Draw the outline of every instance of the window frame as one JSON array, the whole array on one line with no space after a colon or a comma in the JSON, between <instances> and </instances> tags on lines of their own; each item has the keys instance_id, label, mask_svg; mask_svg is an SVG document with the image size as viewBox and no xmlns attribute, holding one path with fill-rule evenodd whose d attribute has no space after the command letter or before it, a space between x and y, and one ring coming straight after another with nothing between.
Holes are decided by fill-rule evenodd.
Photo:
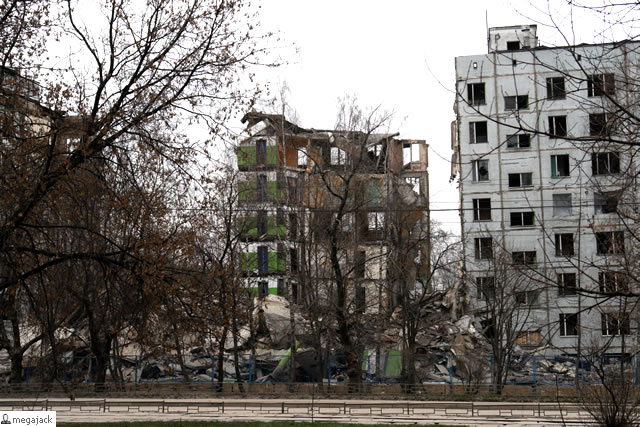
<instances>
[{"instance_id":1,"label":"window frame","mask_svg":"<svg viewBox=\"0 0 640 427\"><path fill-rule=\"evenodd\" d=\"M504 96L504 107L505 111L516 111L525 110L529 109L529 100L528 95L520 95Z\"/></svg>"},{"instance_id":2,"label":"window frame","mask_svg":"<svg viewBox=\"0 0 640 427\"><path fill-rule=\"evenodd\" d=\"M517 212L510 212L510 227L530 227L535 226L535 213L532 211L521 211ZM514 218L519 218L519 225L517 219L514 224Z\"/></svg>"},{"instance_id":3,"label":"window frame","mask_svg":"<svg viewBox=\"0 0 640 427\"><path fill-rule=\"evenodd\" d=\"M467 83L467 101L469 105L475 106L486 105L486 88L484 82L480 82L478 83Z\"/></svg>"},{"instance_id":4,"label":"window frame","mask_svg":"<svg viewBox=\"0 0 640 427\"><path fill-rule=\"evenodd\" d=\"M610 135L612 130L612 126L609 122L609 115L605 112L601 112L597 113L589 113L589 135L596 137L605 137Z\"/></svg>"},{"instance_id":5,"label":"window frame","mask_svg":"<svg viewBox=\"0 0 640 427\"><path fill-rule=\"evenodd\" d=\"M551 178L561 178L570 176L570 156L567 154L558 154L550 156L551 160Z\"/></svg>"},{"instance_id":6,"label":"window frame","mask_svg":"<svg viewBox=\"0 0 640 427\"><path fill-rule=\"evenodd\" d=\"M624 313L624 317L621 319L619 314L603 312L601 315L601 330L602 336L621 336L630 334L630 321L628 313Z\"/></svg>"},{"instance_id":7,"label":"window frame","mask_svg":"<svg viewBox=\"0 0 640 427\"><path fill-rule=\"evenodd\" d=\"M612 191L604 192L594 191L594 215L604 214L617 213L618 206L620 202L621 195L621 191Z\"/></svg>"},{"instance_id":8,"label":"window frame","mask_svg":"<svg viewBox=\"0 0 640 427\"><path fill-rule=\"evenodd\" d=\"M516 149L526 149L531 148L531 135L527 133L520 133L516 134L512 134L508 135L506 140L507 144L506 148L515 150Z\"/></svg>"},{"instance_id":9,"label":"window frame","mask_svg":"<svg viewBox=\"0 0 640 427\"><path fill-rule=\"evenodd\" d=\"M559 335L562 337L573 337L578 335L580 320L578 313L559 313Z\"/></svg>"},{"instance_id":10,"label":"window frame","mask_svg":"<svg viewBox=\"0 0 640 427\"><path fill-rule=\"evenodd\" d=\"M367 212L367 229L370 231L382 231L384 228L385 216L385 212L375 211Z\"/></svg>"},{"instance_id":11,"label":"window frame","mask_svg":"<svg viewBox=\"0 0 640 427\"><path fill-rule=\"evenodd\" d=\"M330 165L335 166L343 166L348 164L348 155L345 150L343 150L339 147L333 145L330 149Z\"/></svg>"},{"instance_id":12,"label":"window frame","mask_svg":"<svg viewBox=\"0 0 640 427\"><path fill-rule=\"evenodd\" d=\"M574 249L575 241L575 237L573 233L554 233L555 247L555 256L560 257L568 257L575 256L575 247Z\"/></svg>"},{"instance_id":13,"label":"window frame","mask_svg":"<svg viewBox=\"0 0 640 427\"><path fill-rule=\"evenodd\" d=\"M480 237L474 239L474 255L476 261L489 260L493 259L493 243L491 237Z\"/></svg>"},{"instance_id":14,"label":"window frame","mask_svg":"<svg viewBox=\"0 0 640 427\"><path fill-rule=\"evenodd\" d=\"M578 288L577 275L575 272L558 272L557 274L558 296L561 297L576 296L578 292ZM571 280L566 279L572 276L572 286L568 286L571 284Z\"/></svg>"},{"instance_id":15,"label":"window frame","mask_svg":"<svg viewBox=\"0 0 640 427\"><path fill-rule=\"evenodd\" d=\"M565 81L564 77L560 76L550 77L546 78L547 99L554 100L565 99L566 95L565 85Z\"/></svg>"},{"instance_id":16,"label":"window frame","mask_svg":"<svg viewBox=\"0 0 640 427\"><path fill-rule=\"evenodd\" d=\"M512 265L537 265L537 251L511 251Z\"/></svg>"},{"instance_id":17,"label":"window frame","mask_svg":"<svg viewBox=\"0 0 640 427\"><path fill-rule=\"evenodd\" d=\"M567 115L562 115L558 116L548 116L548 132L549 138L554 139L563 138L567 136L568 134L567 119Z\"/></svg>"},{"instance_id":18,"label":"window frame","mask_svg":"<svg viewBox=\"0 0 640 427\"><path fill-rule=\"evenodd\" d=\"M491 198L482 198L480 199L473 199L473 220L478 222L485 221L491 221ZM488 202L488 206L484 206L481 204Z\"/></svg>"},{"instance_id":19,"label":"window frame","mask_svg":"<svg viewBox=\"0 0 640 427\"><path fill-rule=\"evenodd\" d=\"M598 274L598 278L599 292L604 294L608 294L625 293L629 291L629 283L628 278L623 272L619 271L600 271Z\"/></svg>"},{"instance_id":20,"label":"window frame","mask_svg":"<svg viewBox=\"0 0 640 427\"><path fill-rule=\"evenodd\" d=\"M592 176L607 175L616 175L620 173L620 152L599 152L597 153L592 153L591 164L592 162Z\"/></svg>"},{"instance_id":21,"label":"window frame","mask_svg":"<svg viewBox=\"0 0 640 427\"><path fill-rule=\"evenodd\" d=\"M588 97L606 96L605 95L611 96L615 95L615 73L600 73L598 74L592 74L587 77L587 91Z\"/></svg>"},{"instance_id":22,"label":"window frame","mask_svg":"<svg viewBox=\"0 0 640 427\"><path fill-rule=\"evenodd\" d=\"M614 230L612 231L601 231L595 233L596 241L596 255L623 255L625 251L624 231Z\"/></svg>"},{"instance_id":23,"label":"window frame","mask_svg":"<svg viewBox=\"0 0 640 427\"><path fill-rule=\"evenodd\" d=\"M522 172L518 173L514 173L508 174L508 186L510 189L517 188L526 188L533 187L533 179L532 172ZM523 184L523 177L529 176L529 184ZM515 178L511 178L518 176L518 185L512 185L512 183L515 183Z\"/></svg>"},{"instance_id":24,"label":"window frame","mask_svg":"<svg viewBox=\"0 0 640 427\"><path fill-rule=\"evenodd\" d=\"M488 143L488 126L487 121L473 121L469 123L470 141L471 144L475 144ZM484 127L484 135L478 133L479 126L480 128Z\"/></svg>"},{"instance_id":25,"label":"window frame","mask_svg":"<svg viewBox=\"0 0 640 427\"><path fill-rule=\"evenodd\" d=\"M572 208L572 193L552 193L552 199L553 217L569 216L573 215ZM561 198L566 197L564 196L568 196L568 205L566 205L567 200L562 201L563 205L560 204Z\"/></svg>"},{"instance_id":26,"label":"window frame","mask_svg":"<svg viewBox=\"0 0 640 427\"><path fill-rule=\"evenodd\" d=\"M540 294L540 290L536 289L534 290L516 291L514 295L517 306L518 305L534 306L539 304L538 298Z\"/></svg>"},{"instance_id":27,"label":"window frame","mask_svg":"<svg viewBox=\"0 0 640 427\"><path fill-rule=\"evenodd\" d=\"M480 159L472 161L472 178L473 182L485 182L490 180L489 167L489 159ZM480 175L480 170L482 167L486 170L486 174ZM485 176L486 176L486 179L479 179ZM484 164L485 166L480 166Z\"/></svg>"},{"instance_id":28,"label":"window frame","mask_svg":"<svg viewBox=\"0 0 640 427\"><path fill-rule=\"evenodd\" d=\"M476 281L477 299L481 301L492 301L495 297L495 276L477 276Z\"/></svg>"}]
</instances>

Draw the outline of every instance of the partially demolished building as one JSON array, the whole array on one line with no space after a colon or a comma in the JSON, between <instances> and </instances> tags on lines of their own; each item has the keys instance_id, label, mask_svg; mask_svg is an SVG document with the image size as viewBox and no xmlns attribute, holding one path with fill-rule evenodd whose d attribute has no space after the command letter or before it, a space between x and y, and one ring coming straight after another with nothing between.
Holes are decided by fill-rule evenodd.
<instances>
[{"instance_id":1,"label":"partially demolished building","mask_svg":"<svg viewBox=\"0 0 640 427\"><path fill-rule=\"evenodd\" d=\"M246 245L241 261L251 286L259 296L277 294L298 302L303 296L326 297L333 293L331 284L336 274L342 274L350 284L348 300L352 310L370 313L397 305L399 282L424 285L429 269L429 226L427 156L427 146L424 141L398 139L396 134L376 134L363 131L347 131L304 129L286 120L284 116L251 112L242 117L246 130L237 148L239 175L238 184L239 228Z\"/></svg>"}]
</instances>

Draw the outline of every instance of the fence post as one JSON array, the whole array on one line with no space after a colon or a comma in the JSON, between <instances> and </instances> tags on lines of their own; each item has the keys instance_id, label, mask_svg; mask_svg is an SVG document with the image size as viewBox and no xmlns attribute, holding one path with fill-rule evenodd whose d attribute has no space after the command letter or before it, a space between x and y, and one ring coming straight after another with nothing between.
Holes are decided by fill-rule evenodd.
<instances>
[{"instance_id":1,"label":"fence post","mask_svg":"<svg viewBox=\"0 0 640 427\"><path fill-rule=\"evenodd\" d=\"M491 383L491 389L493 393L496 393L495 376L494 357L495 356L491 355L490 360Z\"/></svg>"},{"instance_id":2,"label":"fence post","mask_svg":"<svg viewBox=\"0 0 640 427\"><path fill-rule=\"evenodd\" d=\"M211 381L214 382L215 380L215 355L212 355L211 358Z\"/></svg>"},{"instance_id":3,"label":"fence post","mask_svg":"<svg viewBox=\"0 0 640 427\"><path fill-rule=\"evenodd\" d=\"M333 357L329 354L328 353L327 362L327 369L328 391L330 390L331 386L331 357Z\"/></svg>"},{"instance_id":4,"label":"fence post","mask_svg":"<svg viewBox=\"0 0 640 427\"><path fill-rule=\"evenodd\" d=\"M251 384L253 380L253 358L252 354L249 354L249 379L247 387L249 392L251 391Z\"/></svg>"},{"instance_id":5,"label":"fence post","mask_svg":"<svg viewBox=\"0 0 640 427\"><path fill-rule=\"evenodd\" d=\"M575 365L575 386L578 386L578 381L579 365L580 361L578 357L579 356L576 356Z\"/></svg>"},{"instance_id":6,"label":"fence post","mask_svg":"<svg viewBox=\"0 0 640 427\"><path fill-rule=\"evenodd\" d=\"M451 394L453 394L453 360L451 355L449 353L448 357L449 365L449 381L450 387L449 385L450 393Z\"/></svg>"},{"instance_id":7,"label":"fence post","mask_svg":"<svg viewBox=\"0 0 640 427\"><path fill-rule=\"evenodd\" d=\"M538 386L537 385L536 370L536 356L533 356L532 361L532 378L534 387Z\"/></svg>"}]
</instances>

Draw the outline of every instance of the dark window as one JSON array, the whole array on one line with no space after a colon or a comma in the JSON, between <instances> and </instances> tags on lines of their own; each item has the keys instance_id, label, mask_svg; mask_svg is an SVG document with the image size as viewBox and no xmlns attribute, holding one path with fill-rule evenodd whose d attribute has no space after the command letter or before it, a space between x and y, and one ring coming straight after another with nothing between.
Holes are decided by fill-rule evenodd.
<instances>
[{"instance_id":1,"label":"dark window","mask_svg":"<svg viewBox=\"0 0 640 427\"><path fill-rule=\"evenodd\" d=\"M510 225L515 227L520 226L533 226L535 222L535 216L533 212L510 212Z\"/></svg>"},{"instance_id":2,"label":"dark window","mask_svg":"<svg viewBox=\"0 0 640 427\"><path fill-rule=\"evenodd\" d=\"M537 263L536 258L536 251L513 251L512 254L512 260L513 264L518 265L533 265Z\"/></svg>"},{"instance_id":3,"label":"dark window","mask_svg":"<svg viewBox=\"0 0 640 427\"><path fill-rule=\"evenodd\" d=\"M599 272L598 275L599 285L599 289L601 293L609 294L614 293L621 293L628 292L628 282L627 277L621 272L617 272L608 271L604 272Z\"/></svg>"},{"instance_id":4,"label":"dark window","mask_svg":"<svg viewBox=\"0 0 640 427\"><path fill-rule=\"evenodd\" d=\"M624 231L612 231L610 232L597 232L596 234L597 254L601 255L616 254L623 254L625 250L624 243Z\"/></svg>"},{"instance_id":5,"label":"dark window","mask_svg":"<svg viewBox=\"0 0 640 427\"><path fill-rule=\"evenodd\" d=\"M514 50L519 50L520 48L520 42L518 41L508 41L506 44L507 50L511 51Z\"/></svg>"},{"instance_id":6,"label":"dark window","mask_svg":"<svg viewBox=\"0 0 640 427\"><path fill-rule=\"evenodd\" d=\"M477 160L472 162L473 170L473 181L489 181L489 166L488 168L489 160Z\"/></svg>"},{"instance_id":7,"label":"dark window","mask_svg":"<svg viewBox=\"0 0 640 427\"><path fill-rule=\"evenodd\" d=\"M473 199L473 205L474 221L487 221L491 220L491 199Z\"/></svg>"},{"instance_id":8,"label":"dark window","mask_svg":"<svg viewBox=\"0 0 640 427\"><path fill-rule=\"evenodd\" d=\"M538 299L539 291L537 290L531 290L529 291L524 291L516 292L515 297L517 304L522 305L534 305L538 303Z\"/></svg>"},{"instance_id":9,"label":"dark window","mask_svg":"<svg viewBox=\"0 0 640 427\"><path fill-rule=\"evenodd\" d=\"M601 313L602 335L605 336L626 335L630 333L630 325L629 314L627 313L611 314L613 313Z\"/></svg>"},{"instance_id":10,"label":"dark window","mask_svg":"<svg viewBox=\"0 0 640 427\"><path fill-rule=\"evenodd\" d=\"M574 235L571 233L556 233L555 236L555 252L556 256L574 256Z\"/></svg>"},{"instance_id":11,"label":"dark window","mask_svg":"<svg viewBox=\"0 0 640 427\"><path fill-rule=\"evenodd\" d=\"M488 237L488 238L474 238L475 250L475 260L485 260L492 259L493 257L492 238Z\"/></svg>"},{"instance_id":12,"label":"dark window","mask_svg":"<svg viewBox=\"0 0 640 427\"><path fill-rule=\"evenodd\" d=\"M619 191L615 191L611 192L594 192L594 208L595 214L599 214L616 213L619 201L621 194Z\"/></svg>"},{"instance_id":13,"label":"dark window","mask_svg":"<svg viewBox=\"0 0 640 427\"><path fill-rule=\"evenodd\" d=\"M469 104L476 106L480 105L484 105L486 103L485 98L485 83L473 83L467 85L468 97L467 99Z\"/></svg>"},{"instance_id":14,"label":"dark window","mask_svg":"<svg viewBox=\"0 0 640 427\"><path fill-rule=\"evenodd\" d=\"M257 232L258 236L261 236L267 234L267 215L266 211L258 211L257 216Z\"/></svg>"},{"instance_id":15,"label":"dark window","mask_svg":"<svg viewBox=\"0 0 640 427\"><path fill-rule=\"evenodd\" d=\"M295 248L291 248L289 249L290 259L290 270L293 274L298 272L298 254L296 249Z\"/></svg>"},{"instance_id":16,"label":"dark window","mask_svg":"<svg viewBox=\"0 0 640 427\"><path fill-rule=\"evenodd\" d=\"M518 173L514 174L509 174L508 179L509 187L512 188L527 187L532 186L532 173Z\"/></svg>"},{"instance_id":17,"label":"dark window","mask_svg":"<svg viewBox=\"0 0 640 427\"><path fill-rule=\"evenodd\" d=\"M368 226L368 230L384 230L384 212L370 212L367 214Z\"/></svg>"},{"instance_id":18,"label":"dark window","mask_svg":"<svg viewBox=\"0 0 640 427\"><path fill-rule=\"evenodd\" d=\"M588 96L590 97L594 96L613 95L615 94L615 79L613 73L609 73L605 74L601 74L589 75L587 83Z\"/></svg>"},{"instance_id":19,"label":"dark window","mask_svg":"<svg viewBox=\"0 0 640 427\"><path fill-rule=\"evenodd\" d=\"M530 143L530 134L513 134L511 135L507 135L507 148L516 148L521 149L526 148L530 148L531 144Z\"/></svg>"},{"instance_id":20,"label":"dark window","mask_svg":"<svg viewBox=\"0 0 640 427\"><path fill-rule=\"evenodd\" d=\"M470 143L484 143L488 142L488 130L486 121L482 121L478 122L469 122L470 136Z\"/></svg>"},{"instance_id":21,"label":"dark window","mask_svg":"<svg viewBox=\"0 0 640 427\"><path fill-rule=\"evenodd\" d=\"M492 301L495 297L495 282L494 277L476 277L477 297L479 300Z\"/></svg>"},{"instance_id":22,"label":"dark window","mask_svg":"<svg viewBox=\"0 0 640 427\"><path fill-rule=\"evenodd\" d=\"M592 171L593 175L600 175L615 174L620 173L620 162L619 153L615 152L607 152L603 153L593 153L591 161L592 161Z\"/></svg>"},{"instance_id":23,"label":"dark window","mask_svg":"<svg viewBox=\"0 0 640 427\"><path fill-rule=\"evenodd\" d=\"M257 193L258 201L266 201L267 199L267 176L265 175L258 175L257 178Z\"/></svg>"},{"instance_id":24,"label":"dark window","mask_svg":"<svg viewBox=\"0 0 640 427\"><path fill-rule=\"evenodd\" d=\"M551 176L554 178L570 176L569 155L565 154L561 155L551 155Z\"/></svg>"},{"instance_id":25,"label":"dark window","mask_svg":"<svg viewBox=\"0 0 640 427\"><path fill-rule=\"evenodd\" d=\"M578 313L564 314L564 313L559 315L559 328L560 336L576 336L578 331Z\"/></svg>"},{"instance_id":26,"label":"dark window","mask_svg":"<svg viewBox=\"0 0 640 427\"><path fill-rule=\"evenodd\" d=\"M548 131L550 138L554 138L563 137L567 136L567 127L566 116L548 116Z\"/></svg>"},{"instance_id":27,"label":"dark window","mask_svg":"<svg viewBox=\"0 0 640 427\"><path fill-rule=\"evenodd\" d=\"M261 300L262 299L269 294L269 290L268 283L267 281L259 281L258 284L258 296Z\"/></svg>"},{"instance_id":28,"label":"dark window","mask_svg":"<svg viewBox=\"0 0 640 427\"><path fill-rule=\"evenodd\" d=\"M258 258L258 269L259 273L268 273L268 247L264 246L261 246L257 248Z\"/></svg>"},{"instance_id":29,"label":"dark window","mask_svg":"<svg viewBox=\"0 0 640 427\"><path fill-rule=\"evenodd\" d=\"M356 279L357 278L362 278L365 276L366 258L366 252L359 249L356 253L354 271Z\"/></svg>"},{"instance_id":30,"label":"dark window","mask_svg":"<svg viewBox=\"0 0 640 427\"><path fill-rule=\"evenodd\" d=\"M356 286L355 291L355 309L356 313L360 313L360 314L365 312L366 304L366 292L365 287L361 286Z\"/></svg>"},{"instance_id":31,"label":"dark window","mask_svg":"<svg viewBox=\"0 0 640 427\"><path fill-rule=\"evenodd\" d=\"M504 98L505 106L505 110L520 110L529 108L528 99L528 95L519 95L517 96L505 96Z\"/></svg>"},{"instance_id":32,"label":"dark window","mask_svg":"<svg viewBox=\"0 0 640 427\"><path fill-rule=\"evenodd\" d=\"M571 194L552 194L553 206L553 216L557 217L566 216L572 215L572 199Z\"/></svg>"},{"instance_id":33,"label":"dark window","mask_svg":"<svg viewBox=\"0 0 640 427\"><path fill-rule=\"evenodd\" d=\"M552 77L552 78L546 78L547 99L564 99L566 94L565 91L565 86L564 77Z\"/></svg>"},{"instance_id":34,"label":"dark window","mask_svg":"<svg viewBox=\"0 0 640 427\"><path fill-rule=\"evenodd\" d=\"M260 139L256 141L256 164L259 165L265 165L266 163L266 140L262 139Z\"/></svg>"},{"instance_id":35,"label":"dark window","mask_svg":"<svg viewBox=\"0 0 640 427\"><path fill-rule=\"evenodd\" d=\"M277 295L280 296L286 297L287 295L286 283L284 279L278 279L277 282Z\"/></svg>"},{"instance_id":36,"label":"dark window","mask_svg":"<svg viewBox=\"0 0 640 427\"><path fill-rule=\"evenodd\" d=\"M296 213L290 213L289 216L289 224L288 228L289 238L292 239L297 239L298 235L298 218Z\"/></svg>"},{"instance_id":37,"label":"dark window","mask_svg":"<svg viewBox=\"0 0 640 427\"><path fill-rule=\"evenodd\" d=\"M590 136L606 136L610 134L611 128L608 122L608 117L606 113L596 113L592 114L589 114L589 124Z\"/></svg>"},{"instance_id":38,"label":"dark window","mask_svg":"<svg viewBox=\"0 0 640 427\"><path fill-rule=\"evenodd\" d=\"M571 296L576 295L577 291L576 273L558 273L557 277L558 281L558 296Z\"/></svg>"}]
</instances>

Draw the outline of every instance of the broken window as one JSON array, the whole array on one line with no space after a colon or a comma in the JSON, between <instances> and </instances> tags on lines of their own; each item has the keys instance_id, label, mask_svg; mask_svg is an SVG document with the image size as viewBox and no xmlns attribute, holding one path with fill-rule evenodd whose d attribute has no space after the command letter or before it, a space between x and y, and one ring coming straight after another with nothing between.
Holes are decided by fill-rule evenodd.
<instances>
[{"instance_id":1,"label":"broken window","mask_svg":"<svg viewBox=\"0 0 640 427\"><path fill-rule=\"evenodd\" d=\"M572 215L572 199L571 194L552 194L553 204L553 216L560 217Z\"/></svg>"},{"instance_id":2,"label":"broken window","mask_svg":"<svg viewBox=\"0 0 640 427\"><path fill-rule=\"evenodd\" d=\"M615 79L613 73L607 73L605 74L598 74L590 75L587 80L587 91L589 97L597 96L610 95L615 95Z\"/></svg>"},{"instance_id":3,"label":"broken window","mask_svg":"<svg viewBox=\"0 0 640 427\"><path fill-rule=\"evenodd\" d=\"M534 265L537 263L536 256L536 251L513 251L512 254L512 261L514 265Z\"/></svg>"},{"instance_id":4,"label":"broken window","mask_svg":"<svg viewBox=\"0 0 640 427\"><path fill-rule=\"evenodd\" d=\"M512 134L507 136L507 148L514 148L519 149L530 148L530 134Z\"/></svg>"},{"instance_id":5,"label":"broken window","mask_svg":"<svg viewBox=\"0 0 640 427\"><path fill-rule=\"evenodd\" d=\"M266 163L267 148L266 144L266 140L262 139L260 139L256 141L256 164L259 165L265 165Z\"/></svg>"},{"instance_id":6,"label":"broken window","mask_svg":"<svg viewBox=\"0 0 640 427\"><path fill-rule=\"evenodd\" d=\"M624 242L624 231L612 231L608 232L596 232L597 255L617 255L624 254L625 249Z\"/></svg>"},{"instance_id":7,"label":"broken window","mask_svg":"<svg viewBox=\"0 0 640 427\"><path fill-rule=\"evenodd\" d=\"M473 171L472 169L473 177L473 181L489 181L489 160L477 160L472 162Z\"/></svg>"},{"instance_id":8,"label":"broken window","mask_svg":"<svg viewBox=\"0 0 640 427\"><path fill-rule=\"evenodd\" d=\"M475 260L488 260L493 259L493 255L492 238L490 237L483 238L474 238Z\"/></svg>"},{"instance_id":9,"label":"broken window","mask_svg":"<svg viewBox=\"0 0 640 427\"><path fill-rule=\"evenodd\" d=\"M616 213L620 197L620 191L614 191L610 192L594 192L594 210L595 214L599 214Z\"/></svg>"},{"instance_id":10,"label":"broken window","mask_svg":"<svg viewBox=\"0 0 640 427\"><path fill-rule=\"evenodd\" d=\"M520 110L529 108L528 99L528 95L519 95L517 96L505 96L504 98L505 106L505 110Z\"/></svg>"},{"instance_id":11,"label":"broken window","mask_svg":"<svg viewBox=\"0 0 640 427\"><path fill-rule=\"evenodd\" d=\"M589 115L589 126L590 136L606 136L610 134L611 130L611 125L608 120L608 115L605 113L594 113Z\"/></svg>"},{"instance_id":12,"label":"broken window","mask_svg":"<svg viewBox=\"0 0 640 427\"><path fill-rule=\"evenodd\" d=\"M330 162L331 165L345 165L347 162L347 153L343 150L338 147L331 147L330 152L331 153Z\"/></svg>"},{"instance_id":13,"label":"broken window","mask_svg":"<svg viewBox=\"0 0 640 427\"><path fill-rule=\"evenodd\" d=\"M306 149L303 147L298 147L297 150L297 164L299 168L306 168L307 166L307 158Z\"/></svg>"},{"instance_id":14,"label":"broken window","mask_svg":"<svg viewBox=\"0 0 640 427\"><path fill-rule=\"evenodd\" d=\"M555 252L556 256L574 256L574 237L573 233L555 233Z\"/></svg>"},{"instance_id":15,"label":"broken window","mask_svg":"<svg viewBox=\"0 0 640 427\"><path fill-rule=\"evenodd\" d=\"M601 313L602 336L607 336L626 335L630 333L630 328L629 313Z\"/></svg>"},{"instance_id":16,"label":"broken window","mask_svg":"<svg viewBox=\"0 0 640 427\"><path fill-rule=\"evenodd\" d=\"M506 43L506 47L508 51L519 50L520 48L520 42L518 41L509 41Z\"/></svg>"},{"instance_id":17,"label":"broken window","mask_svg":"<svg viewBox=\"0 0 640 427\"><path fill-rule=\"evenodd\" d=\"M514 227L525 226L531 226L535 225L535 216L534 212L510 212L510 225Z\"/></svg>"},{"instance_id":18,"label":"broken window","mask_svg":"<svg viewBox=\"0 0 640 427\"><path fill-rule=\"evenodd\" d=\"M591 161L592 161L592 171L593 175L599 175L616 174L620 173L620 162L619 153L615 152L606 152L602 153L593 153Z\"/></svg>"},{"instance_id":19,"label":"broken window","mask_svg":"<svg viewBox=\"0 0 640 427\"><path fill-rule=\"evenodd\" d=\"M265 175L258 175L257 178L257 200L260 201L266 201L267 199L267 176Z\"/></svg>"},{"instance_id":20,"label":"broken window","mask_svg":"<svg viewBox=\"0 0 640 427\"><path fill-rule=\"evenodd\" d=\"M560 313L559 316L559 332L560 336L576 336L578 329L578 313Z\"/></svg>"},{"instance_id":21,"label":"broken window","mask_svg":"<svg viewBox=\"0 0 640 427\"><path fill-rule=\"evenodd\" d=\"M508 183L510 188L514 188L527 187L532 186L532 173L517 173L513 174L508 174Z\"/></svg>"},{"instance_id":22,"label":"broken window","mask_svg":"<svg viewBox=\"0 0 640 427\"><path fill-rule=\"evenodd\" d=\"M472 83L467 85L467 93L468 97L467 100L469 104L474 106L483 105L486 103L485 98L485 83Z\"/></svg>"},{"instance_id":23,"label":"broken window","mask_svg":"<svg viewBox=\"0 0 640 427\"><path fill-rule=\"evenodd\" d=\"M485 199L473 199L473 207L474 221L491 221L491 199L487 198Z\"/></svg>"},{"instance_id":24,"label":"broken window","mask_svg":"<svg viewBox=\"0 0 640 427\"><path fill-rule=\"evenodd\" d=\"M495 282L494 277L476 277L477 297L479 300L490 301L495 298Z\"/></svg>"},{"instance_id":25,"label":"broken window","mask_svg":"<svg viewBox=\"0 0 640 427\"><path fill-rule=\"evenodd\" d=\"M258 262L258 269L259 273L268 273L269 269L268 268L268 247L266 246L260 246L257 248Z\"/></svg>"},{"instance_id":26,"label":"broken window","mask_svg":"<svg viewBox=\"0 0 640 427\"><path fill-rule=\"evenodd\" d=\"M552 138L564 137L567 136L567 125L566 116L548 116L548 129L549 137Z\"/></svg>"},{"instance_id":27,"label":"broken window","mask_svg":"<svg viewBox=\"0 0 640 427\"><path fill-rule=\"evenodd\" d=\"M552 77L546 79L547 99L565 99L565 84L564 77Z\"/></svg>"},{"instance_id":28,"label":"broken window","mask_svg":"<svg viewBox=\"0 0 640 427\"><path fill-rule=\"evenodd\" d=\"M420 178L418 177L405 177L405 181L410 185L411 185L414 192L418 194L420 194Z\"/></svg>"},{"instance_id":29,"label":"broken window","mask_svg":"<svg viewBox=\"0 0 640 427\"><path fill-rule=\"evenodd\" d=\"M600 292L606 294L624 293L629 291L628 280L627 276L621 272L610 271L598 272L599 288Z\"/></svg>"},{"instance_id":30,"label":"broken window","mask_svg":"<svg viewBox=\"0 0 640 427\"><path fill-rule=\"evenodd\" d=\"M403 166L407 166L408 164L420 161L420 148L419 144L403 144Z\"/></svg>"},{"instance_id":31,"label":"broken window","mask_svg":"<svg viewBox=\"0 0 640 427\"><path fill-rule=\"evenodd\" d=\"M516 340L516 344L523 346L537 346L541 344L541 332L537 330L533 330L529 331L523 331L519 333Z\"/></svg>"},{"instance_id":32,"label":"broken window","mask_svg":"<svg viewBox=\"0 0 640 427\"><path fill-rule=\"evenodd\" d=\"M558 288L558 296L564 297L565 296L572 296L576 295L577 291L577 287L576 274L569 272L562 272L557 274Z\"/></svg>"},{"instance_id":33,"label":"broken window","mask_svg":"<svg viewBox=\"0 0 640 427\"><path fill-rule=\"evenodd\" d=\"M538 300L539 290L530 290L528 291L522 291L516 292L515 297L516 303L519 305L525 305L529 306L538 304Z\"/></svg>"},{"instance_id":34,"label":"broken window","mask_svg":"<svg viewBox=\"0 0 640 427\"><path fill-rule=\"evenodd\" d=\"M552 178L565 177L570 176L569 155L565 154L560 155L551 155L551 174Z\"/></svg>"},{"instance_id":35,"label":"broken window","mask_svg":"<svg viewBox=\"0 0 640 427\"><path fill-rule=\"evenodd\" d=\"M480 121L478 122L469 122L470 139L470 143L488 143L488 130L486 121Z\"/></svg>"},{"instance_id":36,"label":"broken window","mask_svg":"<svg viewBox=\"0 0 640 427\"><path fill-rule=\"evenodd\" d=\"M370 212L366 215L368 215L368 229L371 230L382 230L384 227L384 212Z\"/></svg>"}]
</instances>

